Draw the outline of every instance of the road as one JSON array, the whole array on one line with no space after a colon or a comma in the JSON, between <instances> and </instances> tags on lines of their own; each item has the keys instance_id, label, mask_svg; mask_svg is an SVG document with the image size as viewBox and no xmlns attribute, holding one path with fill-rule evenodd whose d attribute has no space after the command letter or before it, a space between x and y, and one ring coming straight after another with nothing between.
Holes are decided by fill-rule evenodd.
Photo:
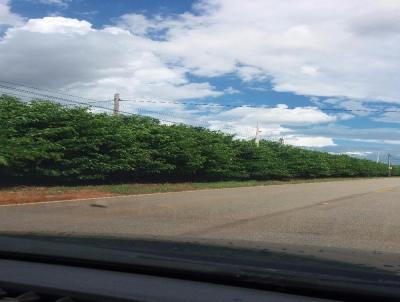
<instances>
[{"instance_id":1,"label":"road","mask_svg":"<svg viewBox=\"0 0 400 302\"><path fill-rule=\"evenodd\" d=\"M161 238L177 240L223 242L239 242L243 245L249 243L262 245L268 243L308 245L318 247L349 248L372 251L400 252L400 178L395 178L353 180L240 188L115 197L99 199L0 207L0 232L41 233L71 236L76 235L89 235L116 236L130 238Z\"/></svg>"}]
</instances>

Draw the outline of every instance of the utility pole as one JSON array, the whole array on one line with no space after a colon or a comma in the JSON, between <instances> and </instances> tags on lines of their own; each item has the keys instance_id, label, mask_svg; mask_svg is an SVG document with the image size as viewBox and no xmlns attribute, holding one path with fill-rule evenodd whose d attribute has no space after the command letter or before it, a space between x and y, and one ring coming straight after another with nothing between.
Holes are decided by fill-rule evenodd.
<instances>
[{"instance_id":1,"label":"utility pole","mask_svg":"<svg viewBox=\"0 0 400 302\"><path fill-rule=\"evenodd\" d=\"M257 121L256 131L255 142L255 143L258 148L260 139L260 134L261 130L259 128L259 122Z\"/></svg>"},{"instance_id":2,"label":"utility pole","mask_svg":"<svg viewBox=\"0 0 400 302\"><path fill-rule=\"evenodd\" d=\"M115 93L114 96L114 108L113 113L115 116L119 114L119 109L120 95L119 93Z\"/></svg>"},{"instance_id":3,"label":"utility pole","mask_svg":"<svg viewBox=\"0 0 400 302\"><path fill-rule=\"evenodd\" d=\"M389 152L387 156L388 166L388 175L390 178L391 174L392 167L391 164L391 155Z\"/></svg>"},{"instance_id":4,"label":"utility pole","mask_svg":"<svg viewBox=\"0 0 400 302\"><path fill-rule=\"evenodd\" d=\"M378 151L377 155L377 159L376 163L379 163L380 161L380 152Z\"/></svg>"}]
</instances>

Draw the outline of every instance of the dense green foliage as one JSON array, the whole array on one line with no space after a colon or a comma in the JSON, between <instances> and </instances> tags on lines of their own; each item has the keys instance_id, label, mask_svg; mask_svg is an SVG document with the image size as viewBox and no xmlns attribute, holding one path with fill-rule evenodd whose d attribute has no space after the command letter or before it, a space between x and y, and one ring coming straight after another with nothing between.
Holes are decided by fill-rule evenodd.
<instances>
[{"instance_id":1,"label":"dense green foliage","mask_svg":"<svg viewBox=\"0 0 400 302\"><path fill-rule=\"evenodd\" d=\"M27 103L8 96L0 96L0 176L2 180L41 182L133 181L150 181L252 179L275 179L362 176L387 176L387 166L366 160L352 158L348 156L312 151L267 141L261 141L258 149L252 141L237 140L230 136L214 131L182 125L169 126L160 124L158 120L137 116L112 116L105 114L92 113L85 108L69 108L58 104L41 101ZM393 173L398 174L399 170L395 167Z\"/></svg>"}]
</instances>

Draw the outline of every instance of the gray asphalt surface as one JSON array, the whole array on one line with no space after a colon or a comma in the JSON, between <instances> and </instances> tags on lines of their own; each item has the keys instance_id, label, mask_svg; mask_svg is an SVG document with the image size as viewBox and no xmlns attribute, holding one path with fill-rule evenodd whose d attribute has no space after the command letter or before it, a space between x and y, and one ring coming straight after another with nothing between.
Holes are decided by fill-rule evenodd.
<instances>
[{"instance_id":1,"label":"gray asphalt surface","mask_svg":"<svg viewBox=\"0 0 400 302\"><path fill-rule=\"evenodd\" d=\"M0 207L0 233L12 232L50 234L67 236L86 235L116 236L126 238L158 238L187 241L230 242L244 246L255 243L268 246L269 243L313 246L318 247L345 248L400 253L400 178L377 179L353 180L240 188L116 197L93 200L87 200Z\"/></svg>"}]
</instances>

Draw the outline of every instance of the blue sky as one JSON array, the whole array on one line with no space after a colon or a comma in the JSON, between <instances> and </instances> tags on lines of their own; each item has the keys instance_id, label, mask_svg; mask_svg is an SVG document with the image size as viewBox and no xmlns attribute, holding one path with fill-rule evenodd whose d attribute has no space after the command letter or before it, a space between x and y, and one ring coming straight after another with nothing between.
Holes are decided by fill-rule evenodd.
<instances>
[{"instance_id":1,"label":"blue sky","mask_svg":"<svg viewBox=\"0 0 400 302\"><path fill-rule=\"evenodd\" d=\"M254 136L256 123L260 124L262 136L267 139L284 138L287 143L304 147L371 158L390 152L400 158L400 132L398 128L400 117L400 91L397 87L399 80L400 27L397 21L400 16L400 4L396 1L353 0L333 3L308 0L295 1L257 0L245 2L237 0L158 1L148 0L118 0L108 1L86 0L0 0L0 69L9 71L0 80L14 81L54 90L65 90L76 95L103 100L111 99L114 92L119 92L124 100L172 101L172 103L123 102L124 111L148 114L167 120L189 123L237 134L238 137L249 139ZM224 106L189 106L186 102L219 104ZM338 111L324 111L327 107Z\"/></svg>"},{"instance_id":2,"label":"blue sky","mask_svg":"<svg viewBox=\"0 0 400 302\"><path fill-rule=\"evenodd\" d=\"M167 15L174 14L180 14L191 10L193 1L183 0L156 0L152 1L138 0L131 1L127 0L102 1L96 0L54 1L17 0L16 0L13 0L11 6L13 11L23 16L31 18L41 18L50 15L61 15L66 17L90 20L93 25L100 28L106 24L109 24L110 20L117 18L124 14L135 13L144 14L148 16L159 14Z\"/></svg>"}]
</instances>

